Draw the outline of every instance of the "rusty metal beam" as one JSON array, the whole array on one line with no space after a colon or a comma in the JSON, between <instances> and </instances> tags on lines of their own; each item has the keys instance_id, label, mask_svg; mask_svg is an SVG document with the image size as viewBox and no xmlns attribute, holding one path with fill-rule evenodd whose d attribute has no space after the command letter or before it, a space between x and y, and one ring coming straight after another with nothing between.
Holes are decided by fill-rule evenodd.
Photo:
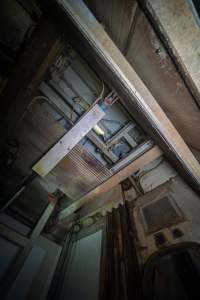
<instances>
[{"instance_id":1,"label":"rusty metal beam","mask_svg":"<svg viewBox=\"0 0 200 300\"><path fill-rule=\"evenodd\" d=\"M89 202L94 200L102 194L109 191L110 190L121 182L135 172L146 165L147 164L162 156L162 151L156 146L154 146L154 147L128 165L117 173L112 176L107 180L94 189L84 196L60 212L58 219L61 220L74 212L85 204Z\"/></svg>"},{"instance_id":2,"label":"rusty metal beam","mask_svg":"<svg viewBox=\"0 0 200 300\"><path fill-rule=\"evenodd\" d=\"M61 138L39 161L34 165L32 169L42 177L46 176L78 143L105 115L105 113L98 104L96 104Z\"/></svg>"},{"instance_id":3,"label":"rusty metal beam","mask_svg":"<svg viewBox=\"0 0 200 300\"><path fill-rule=\"evenodd\" d=\"M79 37L79 43L81 40L81 47L85 47L88 52L90 57L96 65L105 78L116 91L128 109L133 112L134 116L144 129L156 140L175 167L182 175L188 183L200 193L200 166L190 150L173 125L145 85L125 58L106 33L102 26L100 25L84 3L80 0L75 1L71 0L56 0L61 7L67 17L74 26L72 29Z\"/></svg>"}]
</instances>

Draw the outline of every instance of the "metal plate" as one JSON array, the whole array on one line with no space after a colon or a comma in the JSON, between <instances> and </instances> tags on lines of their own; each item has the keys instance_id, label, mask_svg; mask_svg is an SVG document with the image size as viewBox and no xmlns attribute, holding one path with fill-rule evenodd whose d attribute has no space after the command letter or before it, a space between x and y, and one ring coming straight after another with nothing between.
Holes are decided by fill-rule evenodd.
<instances>
[{"instance_id":1,"label":"metal plate","mask_svg":"<svg viewBox=\"0 0 200 300\"><path fill-rule=\"evenodd\" d=\"M33 170L41 176L43 177L49 173L68 153L72 150L74 146L78 144L83 137L100 121L105 114L97 103L91 110L86 113L78 123L73 126L71 130L66 133L43 157L33 166Z\"/></svg>"},{"instance_id":2,"label":"metal plate","mask_svg":"<svg viewBox=\"0 0 200 300\"><path fill-rule=\"evenodd\" d=\"M151 233L159 230L160 229L168 226L182 221L183 220L183 216L178 208L175 204L175 202L166 195L158 200L154 201L149 204L148 204L141 208L141 211L142 219L145 229L146 233Z\"/></svg>"}]
</instances>

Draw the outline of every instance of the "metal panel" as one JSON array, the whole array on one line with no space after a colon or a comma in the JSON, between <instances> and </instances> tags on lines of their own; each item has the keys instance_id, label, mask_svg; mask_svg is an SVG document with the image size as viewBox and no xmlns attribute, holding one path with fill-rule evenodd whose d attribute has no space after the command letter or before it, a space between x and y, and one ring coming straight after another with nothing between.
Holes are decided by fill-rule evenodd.
<instances>
[{"instance_id":1,"label":"metal panel","mask_svg":"<svg viewBox=\"0 0 200 300\"><path fill-rule=\"evenodd\" d=\"M98 135L94 134L96 133L92 131L90 131L87 136L105 155L113 162L115 162L119 159L118 158L113 152L113 151L108 149L106 145L98 136Z\"/></svg>"},{"instance_id":2,"label":"metal panel","mask_svg":"<svg viewBox=\"0 0 200 300\"><path fill-rule=\"evenodd\" d=\"M105 167L94 157L86 151L84 151L84 149L78 146L69 153L69 156L73 161L75 165L80 165L80 168L79 169L83 176L84 175L96 177L97 182L100 183L109 177L114 173ZM82 165L83 168L81 168Z\"/></svg>"},{"instance_id":3,"label":"metal panel","mask_svg":"<svg viewBox=\"0 0 200 300\"><path fill-rule=\"evenodd\" d=\"M152 148L154 143L153 142L152 140L147 140L149 141L145 142L141 145L140 145L134 150L126 157L121 160L117 163L110 169L114 172L115 172L119 170L127 165L132 161L136 159L147 151Z\"/></svg>"},{"instance_id":4,"label":"metal panel","mask_svg":"<svg viewBox=\"0 0 200 300\"><path fill-rule=\"evenodd\" d=\"M6 298L8 300L12 300L16 299L16 294L18 298L19 299L27 299L26 296L31 286L32 282L36 276L41 264L44 259L46 254L45 250L35 245L31 251L29 256L27 258L15 281Z\"/></svg>"},{"instance_id":5,"label":"metal panel","mask_svg":"<svg viewBox=\"0 0 200 300\"><path fill-rule=\"evenodd\" d=\"M64 274L64 281L62 285L61 295L60 299L68 299L79 300L77 299L87 300L91 299L96 300L98 299L98 295L100 272L101 249L102 237L102 231L97 231L97 232L83 238L79 240L73 244L72 250L69 262L69 266L66 274Z\"/></svg>"},{"instance_id":6,"label":"metal panel","mask_svg":"<svg viewBox=\"0 0 200 300\"><path fill-rule=\"evenodd\" d=\"M93 127L95 125L102 119L105 113L97 103L90 111L88 111L76 125L55 144L55 146L48 151L33 167L33 170L41 176L43 177L49 173L74 147Z\"/></svg>"},{"instance_id":7,"label":"metal panel","mask_svg":"<svg viewBox=\"0 0 200 300\"><path fill-rule=\"evenodd\" d=\"M125 126L117 133L110 139L105 143L107 144L105 145L110 146L114 144L122 138L125 138L126 140L126 134L133 129L136 125L136 124L131 122L129 123ZM135 142L134 141L130 136L129 139L132 140L131 145L132 146L134 147L137 146L137 143Z\"/></svg>"},{"instance_id":8,"label":"metal panel","mask_svg":"<svg viewBox=\"0 0 200 300\"><path fill-rule=\"evenodd\" d=\"M37 241L36 245L47 252L44 259L41 264L36 276L35 277L27 294L27 298L25 299L32 300L42 300L47 299L47 294L58 262L62 249L63 248L56 243L55 243L42 236L40 236Z\"/></svg>"},{"instance_id":9,"label":"metal panel","mask_svg":"<svg viewBox=\"0 0 200 300\"><path fill-rule=\"evenodd\" d=\"M140 212L142 216L142 220L144 224L145 230L147 234L157 231L165 227L167 227L173 224L183 221L183 216L173 200L167 195L165 195L165 196L144 206L140 209Z\"/></svg>"},{"instance_id":10,"label":"metal panel","mask_svg":"<svg viewBox=\"0 0 200 300\"><path fill-rule=\"evenodd\" d=\"M13 261L15 260L21 249L19 248L21 247L7 239L0 236L0 275L0 281L2 281L3 280L6 273L12 265Z\"/></svg>"},{"instance_id":11,"label":"metal panel","mask_svg":"<svg viewBox=\"0 0 200 300\"><path fill-rule=\"evenodd\" d=\"M114 173L109 170L100 162L94 156L84 149L82 145L78 144L77 146L73 148L70 152L55 168L51 173L49 173L45 179L49 182L59 183L58 188L70 198L74 200L78 199L101 183L110 177Z\"/></svg>"}]
</instances>

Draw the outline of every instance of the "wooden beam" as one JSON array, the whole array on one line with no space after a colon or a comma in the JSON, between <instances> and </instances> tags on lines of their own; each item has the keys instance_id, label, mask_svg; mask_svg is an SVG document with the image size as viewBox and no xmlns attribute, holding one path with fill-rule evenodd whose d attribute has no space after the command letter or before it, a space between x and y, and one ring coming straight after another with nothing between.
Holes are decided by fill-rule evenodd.
<instances>
[{"instance_id":1,"label":"wooden beam","mask_svg":"<svg viewBox=\"0 0 200 300\"><path fill-rule=\"evenodd\" d=\"M200 165L182 138L150 92L123 55L109 37L101 25L96 20L83 1L63 0L57 0L67 17L66 20L70 21L75 26L71 28L74 30L73 35L75 34L79 37L76 43L77 47L81 43L82 50L84 46L86 50L81 52L87 52L87 57L90 57L90 62L95 63L99 71L118 94L126 107L133 112L134 116L139 123L156 141L163 150L174 166L184 177L187 182L200 193Z\"/></svg>"},{"instance_id":2,"label":"wooden beam","mask_svg":"<svg viewBox=\"0 0 200 300\"><path fill-rule=\"evenodd\" d=\"M154 147L141 156L124 168L112 176L107 180L94 189L84 196L66 208L59 214L58 219L61 220L67 216L71 214L78 209L88 202L93 201L102 194L110 190L121 182L132 174L137 171L141 168L150 163L156 159L162 156L162 151L156 146L154 146Z\"/></svg>"},{"instance_id":3,"label":"wooden beam","mask_svg":"<svg viewBox=\"0 0 200 300\"><path fill-rule=\"evenodd\" d=\"M41 176L44 177L71 151L81 140L105 115L105 113L97 103L96 105L91 108L60 140L34 165L32 169Z\"/></svg>"}]
</instances>

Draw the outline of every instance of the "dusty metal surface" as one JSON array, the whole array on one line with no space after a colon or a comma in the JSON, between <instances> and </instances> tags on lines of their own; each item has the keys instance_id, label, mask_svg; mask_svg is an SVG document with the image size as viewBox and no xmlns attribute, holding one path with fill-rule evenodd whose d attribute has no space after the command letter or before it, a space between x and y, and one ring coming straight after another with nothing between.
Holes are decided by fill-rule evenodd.
<instances>
[{"instance_id":1,"label":"dusty metal surface","mask_svg":"<svg viewBox=\"0 0 200 300\"><path fill-rule=\"evenodd\" d=\"M200 75L199 77L200 61L199 55L200 51L200 32L199 25L196 20L191 9L187 0L167 1L163 6L163 2L159 0L147 0L145 4L151 16L157 24L157 26L162 33L167 43L179 65L183 75L186 79L190 86L193 92L200 107Z\"/></svg>"},{"instance_id":2,"label":"dusty metal surface","mask_svg":"<svg viewBox=\"0 0 200 300\"><path fill-rule=\"evenodd\" d=\"M44 180L52 184L56 184L59 188L63 192L71 199L75 200L81 197L90 190L94 188L99 184L110 177L113 173L104 166L93 156L84 149L81 145L77 145L68 155L65 159L61 161L58 165Z\"/></svg>"},{"instance_id":3,"label":"dusty metal surface","mask_svg":"<svg viewBox=\"0 0 200 300\"><path fill-rule=\"evenodd\" d=\"M152 148L154 144L152 140L147 140L149 141L145 142L139 146L130 153L120 161L114 165L111 169L114 173L115 172L119 170L123 167L127 165L132 161L141 156L147 151Z\"/></svg>"},{"instance_id":4,"label":"dusty metal surface","mask_svg":"<svg viewBox=\"0 0 200 300\"><path fill-rule=\"evenodd\" d=\"M58 142L35 164L32 169L41 176L43 177L47 175L74 147L75 145L79 143L82 138L84 138L87 133L102 119L105 114L98 104L97 104L89 110L81 119L81 120L76 123Z\"/></svg>"},{"instance_id":5,"label":"dusty metal surface","mask_svg":"<svg viewBox=\"0 0 200 300\"><path fill-rule=\"evenodd\" d=\"M129 62L134 68L137 73L142 79L151 92L174 125L196 156L199 157L200 147L200 141L199 137L200 127L200 113L195 103L193 98L187 89L168 53L165 49L161 41L155 32L151 24L138 5L136 1L131 1L127 0L121 1L110 1L108 3L104 0L100 6L98 1L87 0L86 3L103 26L109 35L124 54ZM159 10L165 11L169 7L178 7L178 1L169 1L171 2L160 5ZM180 1L184 7L184 11L187 10L186 14L182 15L181 19L176 16L173 21L179 23L187 14L192 15L185 6L185 1ZM120 34L120 38L124 45L126 44L127 36L129 36L129 40L125 52L116 37L117 33ZM152 1L152 5L157 6L160 1ZM185 25L178 27L180 31L184 30ZM187 34L185 30L184 35L180 35L179 41ZM191 15L187 21L189 23L193 22ZM192 30L199 34L195 25ZM188 34L187 39L192 39L192 35ZM195 58L189 54L191 62ZM177 33L172 30L171 32L174 36ZM167 26L173 26L170 21ZM174 14L178 13L179 9L177 9ZM129 17L133 13L133 18ZM123 28L128 28L125 32ZM192 43L189 47L194 47ZM198 54L197 50L194 57ZM160 17L164 16L163 12ZM185 41L181 44L185 45ZM185 47L181 50L184 51Z\"/></svg>"},{"instance_id":6,"label":"dusty metal surface","mask_svg":"<svg viewBox=\"0 0 200 300\"><path fill-rule=\"evenodd\" d=\"M167 52L160 41L143 13L141 11L129 49L127 53L127 58L136 71L141 77L143 81L155 97L161 107L189 146L200 150L200 141L199 137L200 127L200 112L193 99L176 69ZM137 42L138 46L134 47Z\"/></svg>"},{"instance_id":7,"label":"dusty metal surface","mask_svg":"<svg viewBox=\"0 0 200 300\"><path fill-rule=\"evenodd\" d=\"M128 133L136 126L134 123L131 122L129 123L122 128L117 134L107 141L106 140L106 145L108 146L112 146L114 144L119 140L122 138L124 138L133 148L137 146L137 143L133 141Z\"/></svg>"},{"instance_id":8,"label":"dusty metal surface","mask_svg":"<svg viewBox=\"0 0 200 300\"><path fill-rule=\"evenodd\" d=\"M198 191L200 191L200 166L185 143L163 111L147 88L118 50L100 25L91 14L87 7L81 2L72 3L72 1L67 2L63 1L58 1L68 16L82 35L83 40L86 44L88 48L96 57L101 63L98 68L104 69L103 67L110 71L105 74L105 75L110 84L114 86L117 92L122 96L126 97L126 101L123 102L127 105L127 107L135 109L138 114L144 122L143 127L150 133L155 136L156 140L163 148L166 154L189 183ZM109 73L113 75L109 77Z\"/></svg>"},{"instance_id":9,"label":"dusty metal surface","mask_svg":"<svg viewBox=\"0 0 200 300\"><path fill-rule=\"evenodd\" d=\"M40 85L40 90L47 98L49 103L58 111L65 117L68 119L66 120L71 120L72 125L78 118L78 117L77 113L70 108L56 92L52 89L44 82ZM111 162L115 162L119 159L118 158L113 152L113 151L108 148L100 137L92 130L87 134L87 138L97 146L111 161Z\"/></svg>"},{"instance_id":10,"label":"dusty metal surface","mask_svg":"<svg viewBox=\"0 0 200 300\"><path fill-rule=\"evenodd\" d=\"M150 233L158 231L163 228L180 222L184 220L183 216L172 198L168 196L164 196L159 199L160 200L153 201L150 203L141 207L140 211L142 219L146 234L150 234Z\"/></svg>"}]
</instances>

